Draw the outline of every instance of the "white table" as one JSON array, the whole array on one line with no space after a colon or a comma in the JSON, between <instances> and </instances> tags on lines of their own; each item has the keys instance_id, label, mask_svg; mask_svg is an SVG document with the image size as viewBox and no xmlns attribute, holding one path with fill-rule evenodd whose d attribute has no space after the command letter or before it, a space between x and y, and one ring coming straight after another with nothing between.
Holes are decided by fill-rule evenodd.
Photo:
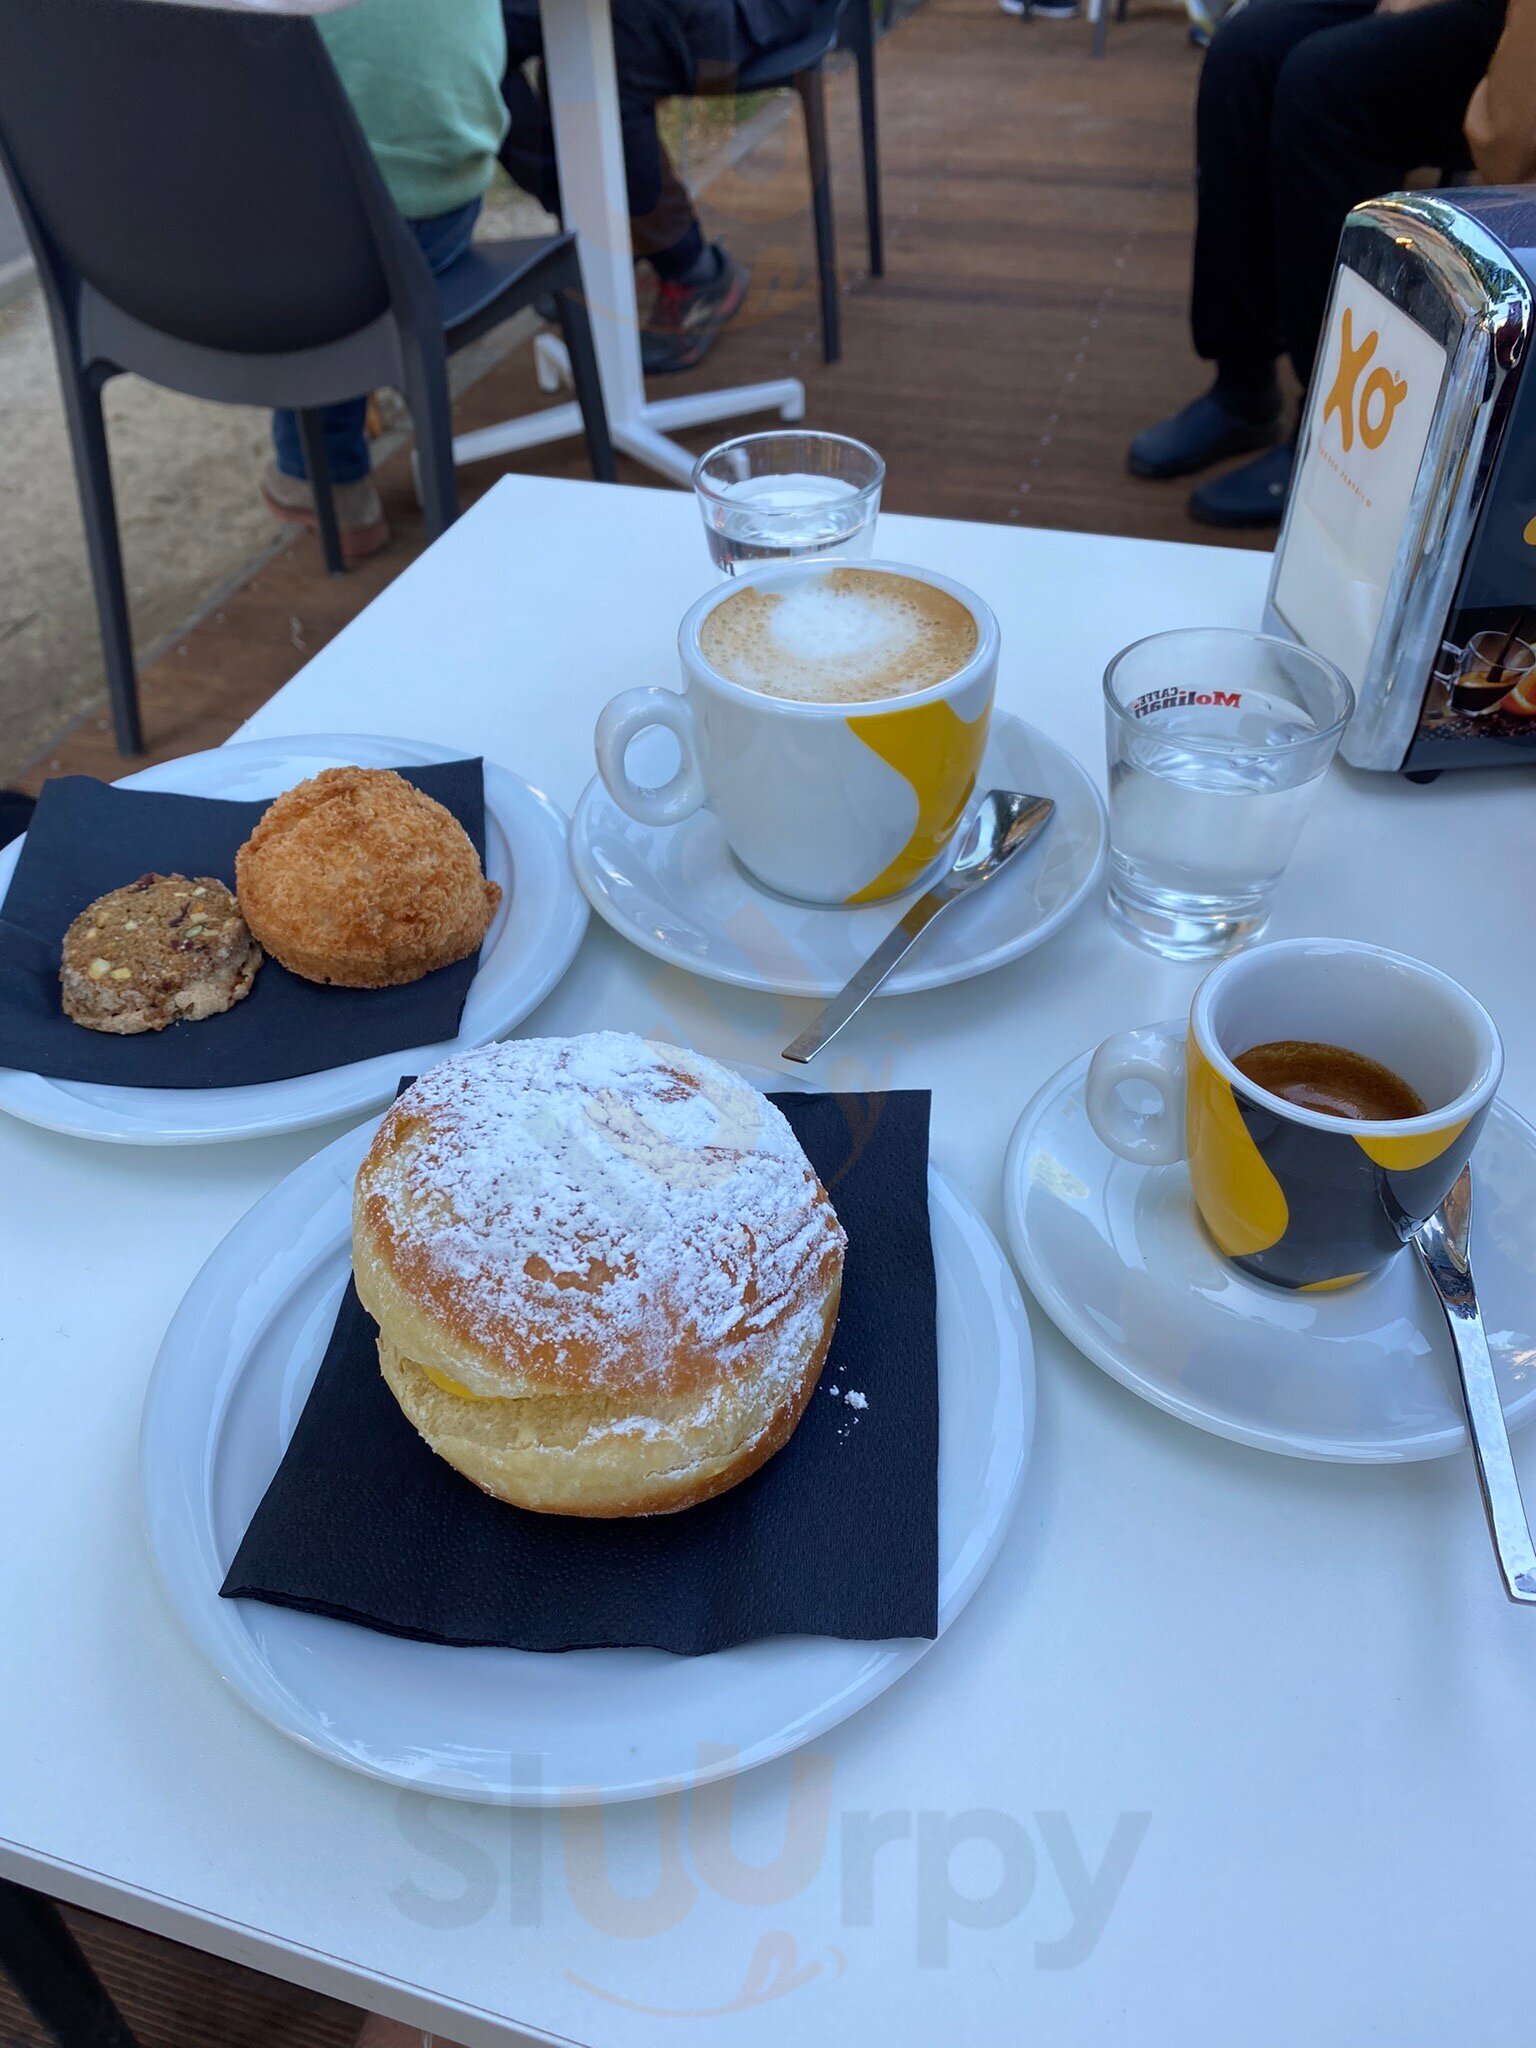
<instances>
[{"instance_id":1,"label":"white table","mask_svg":"<svg viewBox=\"0 0 1536 2048\"><path fill-rule=\"evenodd\" d=\"M804 385L792 377L647 401L642 375L635 281L609 0L541 0L546 81L553 117L564 221L576 234L611 437L617 448L676 482L687 483L695 457L668 435L672 431L753 413L776 411L786 422L804 417ZM580 408L570 403L459 435L453 443L456 463L518 452L581 432ZM539 338L541 383L548 366L564 360L563 345L546 336Z\"/></svg>"},{"instance_id":2,"label":"white table","mask_svg":"<svg viewBox=\"0 0 1536 2048\"><path fill-rule=\"evenodd\" d=\"M1536 1869L1536 1780L1527 1758L1536 1692L1536 1625L1502 1597L1467 1458L1392 1470L1310 1466L1231 1446L1153 1412L1071 1352L1039 1317L1039 1433L1020 1519L972 1608L906 1681L802 1756L704 1797L545 1820L398 1794L308 1756L251 1716L185 1643L156 1591L138 1524L134 1453L140 1397L161 1331L198 1264L243 1210L330 1133L176 1154L89 1146L3 1125L0 1224L6 1274L0 1714L0 1873L483 2047L521 2037L635 2048L695 2038L713 2043L1167 2048L1509 2048L1530 2038L1529 1900ZM251 735L364 726L486 749L571 804L589 774L592 717L617 688L673 678L673 627L709 575L693 506L669 494L507 478L251 721ZM1509 1099L1536 1115L1530 903L1536 830L1530 784L1496 773L1420 787L1336 770L1279 898L1276 932L1357 933L1419 952L1469 978L1507 1034ZM1091 908L1041 951L979 983L871 1006L828 1063L833 1078L933 1086L935 1155L997 1226L1002 1152L1016 1112L1044 1075L1113 1028L1180 1009L1196 976L1129 950ZM1261 555L886 516L881 552L954 572L986 595L1003 622L1002 699L1099 767L1098 671L1117 645L1161 626L1254 621L1268 565ZM766 1063L809 1007L717 988L656 965L595 924L568 979L524 1029L635 1028ZM1096 1940L1073 1847L1095 1873L1118 1827L1121 1886ZM771 1864L789 1831L793 1867L756 1877L730 1856ZM870 1879L869 1814L892 1817ZM689 2031L654 2010L721 2013ZM1536 1439L1515 1446L1536 1500Z\"/></svg>"}]
</instances>

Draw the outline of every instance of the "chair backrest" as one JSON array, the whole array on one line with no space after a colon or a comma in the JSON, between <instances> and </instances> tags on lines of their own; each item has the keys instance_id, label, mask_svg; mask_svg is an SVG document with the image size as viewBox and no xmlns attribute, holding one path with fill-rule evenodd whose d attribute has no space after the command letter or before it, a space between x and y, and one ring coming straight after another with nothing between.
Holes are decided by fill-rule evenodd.
<instances>
[{"instance_id":1,"label":"chair backrest","mask_svg":"<svg viewBox=\"0 0 1536 2048\"><path fill-rule=\"evenodd\" d=\"M385 191L351 107L312 21L148 0L0 0L0 154L43 262L66 284L71 271L132 317L182 341L259 355L312 348L350 335L387 310L396 236L411 241Z\"/></svg>"}]
</instances>

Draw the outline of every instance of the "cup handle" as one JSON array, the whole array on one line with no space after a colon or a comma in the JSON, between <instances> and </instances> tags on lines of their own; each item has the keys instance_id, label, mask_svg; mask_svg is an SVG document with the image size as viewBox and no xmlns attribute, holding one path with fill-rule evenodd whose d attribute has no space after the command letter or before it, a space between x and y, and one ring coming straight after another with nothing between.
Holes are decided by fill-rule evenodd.
<instances>
[{"instance_id":1,"label":"cup handle","mask_svg":"<svg viewBox=\"0 0 1536 2048\"><path fill-rule=\"evenodd\" d=\"M623 692L606 704L594 731L597 766L608 793L625 812L643 824L663 828L680 822L706 803L706 791L701 767L696 716L692 704L679 691L649 685ZM657 725L672 731L678 740L682 760L675 774L663 785L648 788L633 781L626 768L627 748L639 733Z\"/></svg>"},{"instance_id":2,"label":"cup handle","mask_svg":"<svg viewBox=\"0 0 1536 2048\"><path fill-rule=\"evenodd\" d=\"M1158 1027L1144 1027L1119 1033L1103 1042L1092 1058L1086 1079L1085 1100L1089 1122L1100 1141L1121 1157L1141 1165L1170 1165L1186 1157L1185 1116L1185 1048L1182 1030L1176 1035ZM1152 1112L1134 1112L1117 1092L1121 1083L1136 1079L1150 1084L1160 1095L1160 1106Z\"/></svg>"}]
</instances>

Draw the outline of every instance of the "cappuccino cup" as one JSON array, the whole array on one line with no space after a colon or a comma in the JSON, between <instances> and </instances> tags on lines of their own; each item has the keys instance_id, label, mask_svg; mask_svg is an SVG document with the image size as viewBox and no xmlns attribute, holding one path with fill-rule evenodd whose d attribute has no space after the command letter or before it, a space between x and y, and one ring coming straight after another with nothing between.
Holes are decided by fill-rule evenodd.
<instances>
[{"instance_id":1,"label":"cappuccino cup","mask_svg":"<svg viewBox=\"0 0 1536 2048\"><path fill-rule=\"evenodd\" d=\"M941 866L972 795L986 742L995 687L999 637L996 621L983 600L945 576L896 564L828 559L783 564L746 575L708 594L688 612L678 633L683 690L648 687L622 692L603 710L594 736L598 770L614 803L644 825L671 827L705 806L713 811L735 860L756 880L784 896L825 906L883 901L923 882ZM681 760L669 782L651 788L633 780L625 760L632 741L654 726L674 734Z\"/></svg>"}]
</instances>

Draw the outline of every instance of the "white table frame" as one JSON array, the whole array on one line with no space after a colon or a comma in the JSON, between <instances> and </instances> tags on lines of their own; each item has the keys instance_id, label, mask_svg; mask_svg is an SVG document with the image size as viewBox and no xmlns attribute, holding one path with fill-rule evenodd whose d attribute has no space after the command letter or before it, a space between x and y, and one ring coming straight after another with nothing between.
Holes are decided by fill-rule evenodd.
<instances>
[{"instance_id":1,"label":"white table frame","mask_svg":"<svg viewBox=\"0 0 1536 2048\"><path fill-rule=\"evenodd\" d=\"M787 422L804 417L805 387L794 377L651 401L645 395L609 0L542 0L546 82L552 109L564 221L576 233L610 434L615 447L676 483L688 484L695 457L670 437L676 430L774 410ZM512 454L580 433L580 408L572 402L457 436L452 444L456 465ZM548 343L539 350L540 383L547 388L564 352Z\"/></svg>"}]
</instances>

